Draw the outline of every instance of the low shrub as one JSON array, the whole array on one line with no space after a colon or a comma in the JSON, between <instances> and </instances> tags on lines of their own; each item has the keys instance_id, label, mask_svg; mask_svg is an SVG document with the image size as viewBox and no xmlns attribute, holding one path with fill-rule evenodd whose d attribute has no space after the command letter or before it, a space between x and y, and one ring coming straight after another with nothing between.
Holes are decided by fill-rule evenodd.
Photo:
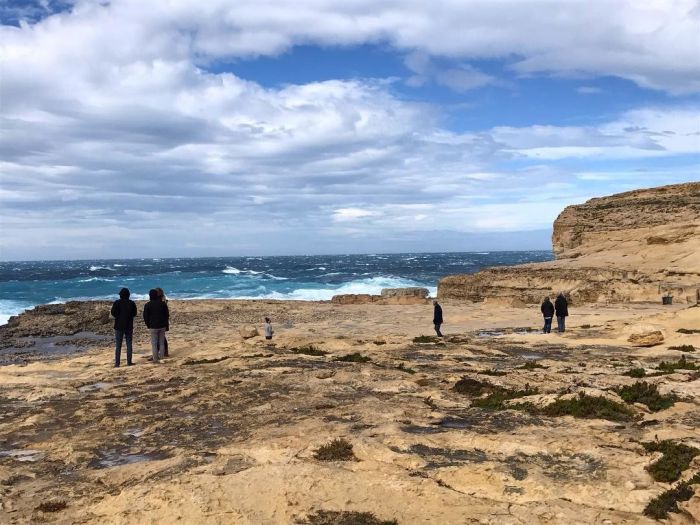
<instances>
[{"instance_id":1,"label":"low shrub","mask_svg":"<svg viewBox=\"0 0 700 525\"><path fill-rule=\"evenodd\" d=\"M683 471L687 469L694 458L700 453L700 449L668 440L657 442L653 442L641 443L648 452L662 452L663 456L647 468L648 471L656 481L665 482L670 482L677 481L680 477Z\"/></svg>"},{"instance_id":2,"label":"low shrub","mask_svg":"<svg viewBox=\"0 0 700 525\"><path fill-rule=\"evenodd\" d=\"M353 354L348 354L344 356L334 358L335 361L348 362L363 363L371 361L370 358L359 353L351 353Z\"/></svg>"},{"instance_id":3,"label":"low shrub","mask_svg":"<svg viewBox=\"0 0 700 525\"><path fill-rule=\"evenodd\" d=\"M513 405L509 406L506 403L511 400L521 398L539 393L536 388L531 388L528 383L523 390L509 389L501 387L496 387L486 398L475 399L472 403L473 407L481 408L487 410L503 410L511 408L515 409L532 411L533 407L529 404Z\"/></svg>"},{"instance_id":4,"label":"low shrub","mask_svg":"<svg viewBox=\"0 0 700 525\"><path fill-rule=\"evenodd\" d=\"M322 446L317 449L314 454L315 458L322 461L348 461L356 459L353 450L353 445L343 438L337 438Z\"/></svg>"},{"instance_id":5,"label":"low shrub","mask_svg":"<svg viewBox=\"0 0 700 525\"><path fill-rule=\"evenodd\" d=\"M303 347L296 347L291 349L292 353L296 354L300 354L314 356L323 356L328 354L328 352L315 347L312 345L308 345Z\"/></svg>"},{"instance_id":6,"label":"low shrub","mask_svg":"<svg viewBox=\"0 0 700 525\"><path fill-rule=\"evenodd\" d=\"M675 395L662 395L659 393L656 385L645 382L636 382L635 384L621 387L615 390L626 403L641 403L645 405L651 410L656 412L671 407L677 399Z\"/></svg>"},{"instance_id":7,"label":"low shrub","mask_svg":"<svg viewBox=\"0 0 700 525\"><path fill-rule=\"evenodd\" d=\"M692 485L700 484L700 473L696 473L693 477L686 481L680 483L651 500L647 505L643 511L645 515L658 520L668 518L668 512L679 513L678 502L687 501L694 495Z\"/></svg>"},{"instance_id":8,"label":"low shrub","mask_svg":"<svg viewBox=\"0 0 700 525\"><path fill-rule=\"evenodd\" d=\"M494 386L489 383L466 377L461 378L463 379L458 380L452 388L452 390L460 394L472 396L478 396L493 390Z\"/></svg>"},{"instance_id":9,"label":"low shrub","mask_svg":"<svg viewBox=\"0 0 700 525\"><path fill-rule=\"evenodd\" d=\"M570 399L560 399L549 405L539 410L541 414L549 416L562 416L569 415L579 418L592 419L597 418L615 421L629 421L634 419L634 412L626 406L601 396L591 396L581 393L578 397Z\"/></svg>"},{"instance_id":10,"label":"low shrub","mask_svg":"<svg viewBox=\"0 0 700 525\"><path fill-rule=\"evenodd\" d=\"M324 511L322 510L308 516L302 521L297 521L297 525L398 525L397 520L383 520L376 517L373 513L367 512L331 511Z\"/></svg>"},{"instance_id":11,"label":"low shrub","mask_svg":"<svg viewBox=\"0 0 700 525\"><path fill-rule=\"evenodd\" d=\"M700 370L700 367L694 362L686 360L685 355L682 355L678 361L674 362L669 362L663 361L659 364L657 368L661 371L667 373L672 373L678 370Z\"/></svg>"},{"instance_id":12,"label":"low shrub","mask_svg":"<svg viewBox=\"0 0 700 525\"><path fill-rule=\"evenodd\" d=\"M678 346L672 346L668 348L671 350L677 350L683 352L695 352L696 348L692 345L680 345Z\"/></svg>"}]
</instances>

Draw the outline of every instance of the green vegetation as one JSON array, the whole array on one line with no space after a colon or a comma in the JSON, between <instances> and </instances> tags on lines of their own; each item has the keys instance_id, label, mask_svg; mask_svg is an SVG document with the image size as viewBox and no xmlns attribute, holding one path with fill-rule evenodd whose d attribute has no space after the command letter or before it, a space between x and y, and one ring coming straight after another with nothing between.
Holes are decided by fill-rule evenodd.
<instances>
[{"instance_id":1,"label":"green vegetation","mask_svg":"<svg viewBox=\"0 0 700 525\"><path fill-rule=\"evenodd\" d=\"M355 352L357 353L348 354L344 356L334 358L334 361L363 363L371 361L370 357L363 356L362 354Z\"/></svg>"},{"instance_id":2,"label":"green vegetation","mask_svg":"<svg viewBox=\"0 0 700 525\"><path fill-rule=\"evenodd\" d=\"M416 372L415 370L409 367L405 366L405 363L401 362L395 368L400 371L405 372L409 374L415 374Z\"/></svg>"},{"instance_id":3,"label":"green vegetation","mask_svg":"<svg viewBox=\"0 0 700 525\"><path fill-rule=\"evenodd\" d=\"M62 500L55 500L53 501L49 501L43 502L35 508L37 510L46 513L52 513L61 511L67 508L67 503Z\"/></svg>"},{"instance_id":4,"label":"green vegetation","mask_svg":"<svg viewBox=\"0 0 700 525\"><path fill-rule=\"evenodd\" d=\"M353 450L352 444L342 438L337 438L317 449L314 454L315 458L322 461L348 461L356 459Z\"/></svg>"},{"instance_id":5,"label":"green vegetation","mask_svg":"<svg viewBox=\"0 0 700 525\"><path fill-rule=\"evenodd\" d=\"M229 356L223 356L221 357L208 359L190 360L183 361L183 365L190 365L211 364L220 362L232 358Z\"/></svg>"},{"instance_id":6,"label":"green vegetation","mask_svg":"<svg viewBox=\"0 0 700 525\"><path fill-rule=\"evenodd\" d=\"M528 370L543 369L547 369L548 368L539 364L535 361L529 361L518 367L517 368L517 369Z\"/></svg>"},{"instance_id":7,"label":"green vegetation","mask_svg":"<svg viewBox=\"0 0 700 525\"><path fill-rule=\"evenodd\" d=\"M700 484L700 473L696 473L693 477L686 481L680 483L650 501L643 511L645 515L655 519L663 519L667 517L669 512L677 513L681 511L676 503L689 500L694 494L692 485Z\"/></svg>"},{"instance_id":8,"label":"green vegetation","mask_svg":"<svg viewBox=\"0 0 700 525\"><path fill-rule=\"evenodd\" d=\"M373 513L365 512L330 511L319 511L306 517L304 521L299 521L297 525L398 525L397 520L383 520L376 517Z\"/></svg>"},{"instance_id":9,"label":"green vegetation","mask_svg":"<svg viewBox=\"0 0 700 525\"><path fill-rule=\"evenodd\" d=\"M675 395L662 395L659 393L656 385L645 382L637 382L633 385L621 387L615 390L626 403L641 403L645 405L651 410L656 412L671 407L677 399Z\"/></svg>"},{"instance_id":10,"label":"green vegetation","mask_svg":"<svg viewBox=\"0 0 700 525\"><path fill-rule=\"evenodd\" d=\"M328 352L315 347L312 345L308 345L303 347L296 347L291 349L292 353L296 354L300 354L314 356L323 356L328 354Z\"/></svg>"},{"instance_id":11,"label":"green vegetation","mask_svg":"<svg viewBox=\"0 0 700 525\"><path fill-rule=\"evenodd\" d=\"M663 361L659 364L657 368L661 371L667 373L672 373L678 370L700 370L700 368L695 362L687 361L685 355L682 355L678 361L674 362L669 362Z\"/></svg>"},{"instance_id":12,"label":"green vegetation","mask_svg":"<svg viewBox=\"0 0 700 525\"><path fill-rule=\"evenodd\" d=\"M523 390L508 389L501 387L496 387L487 397L474 400L471 406L481 408L487 410L504 410L509 408L530 411L534 411L534 407L530 404L523 404L508 406L507 401L537 394L540 392L535 388L531 388L527 383Z\"/></svg>"},{"instance_id":13,"label":"green vegetation","mask_svg":"<svg viewBox=\"0 0 700 525\"><path fill-rule=\"evenodd\" d=\"M431 336L421 335L413 338L413 343L424 344L436 343L441 342L441 339L436 336Z\"/></svg>"},{"instance_id":14,"label":"green vegetation","mask_svg":"<svg viewBox=\"0 0 700 525\"><path fill-rule=\"evenodd\" d=\"M672 346L668 348L672 350L677 350L683 352L695 352L696 348L692 345L681 345L677 346Z\"/></svg>"},{"instance_id":15,"label":"green vegetation","mask_svg":"<svg viewBox=\"0 0 700 525\"><path fill-rule=\"evenodd\" d=\"M545 416L560 416L569 415L579 418L591 419L596 418L605 419L613 421L631 421L634 417L634 412L626 406L601 396L591 396L581 393L577 398L567 399L558 399L553 403L537 411Z\"/></svg>"},{"instance_id":16,"label":"green vegetation","mask_svg":"<svg viewBox=\"0 0 700 525\"><path fill-rule=\"evenodd\" d=\"M479 374L493 376L503 376L507 375L507 372L495 369L488 369L486 370L478 371L477 373Z\"/></svg>"},{"instance_id":17,"label":"green vegetation","mask_svg":"<svg viewBox=\"0 0 700 525\"><path fill-rule=\"evenodd\" d=\"M642 444L647 452L662 452L663 456L647 468L649 472L656 481L665 482L672 482L678 480L684 470L688 468L694 457L700 454L700 449L682 444L676 443L670 440L666 440L658 442L648 442Z\"/></svg>"}]
</instances>

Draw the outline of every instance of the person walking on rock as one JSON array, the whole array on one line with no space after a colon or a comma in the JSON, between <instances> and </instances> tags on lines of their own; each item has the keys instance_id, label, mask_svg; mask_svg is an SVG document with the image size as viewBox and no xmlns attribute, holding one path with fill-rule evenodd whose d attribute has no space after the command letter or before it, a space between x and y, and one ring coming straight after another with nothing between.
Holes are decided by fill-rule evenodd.
<instances>
[{"instance_id":1,"label":"person walking on rock","mask_svg":"<svg viewBox=\"0 0 700 525\"><path fill-rule=\"evenodd\" d=\"M127 366L133 365L132 358L133 323L134 319L137 314L137 308L135 302L129 299L130 295L130 291L126 288L122 288L119 293L119 299L114 302L111 308L111 315L114 319L115 343L115 368L120 366L121 349L123 339L126 343L127 359Z\"/></svg>"},{"instance_id":2,"label":"person walking on rock","mask_svg":"<svg viewBox=\"0 0 700 525\"><path fill-rule=\"evenodd\" d=\"M566 298L562 292L560 292L557 297L555 301L555 306L556 314L558 325L558 332L562 333L565 332L565 320L568 315L568 303Z\"/></svg>"},{"instance_id":3,"label":"person walking on rock","mask_svg":"<svg viewBox=\"0 0 700 525\"><path fill-rule=\"evenodd\" d=\"M264 327L265 337L266 340L272 340L272 337L274 332L272 327L270 318L269 317L265 317L265 323Z\"/></svg>"},{"instance_id":4,"label":"person walking on rock","mask_svg":"<svg viewBox=\"0 0 700 525\"><path fill-rule=\"evenodd\" d=\"M169 355L168 347L167 332L169 329L169 322L165 329L166 333L164 336L164 343L163 348L159 347L159 351L164 357L168 357ZM155 289L158 294L159 298L167 305L167 299L162 288L159 287Z\"/></svg>"},{"instance_id":5,"label":"person walking on rock","mask_svg":"<svg viewBox=\"0 0 700 525\"><path fill-rule=\"evenodd\" d=\"M150 332L152 352L152 359L153 363L158 363L161 357L159 349L164 349L165 332L169 324L169 310L167 304L159 297L158 292L154 289L149 290L149 302L145 305L143 313L143 318L146 325Z\"/></svg>"},{"instance_id":6,"label":"person walking on rock","mask_svg":"<svg viewBox=\"0 0 700 525\"><path fill-rule=\"evenodd\" d=\"M444 337L440 330L441 324L443 324L443 318L442 309L437 300L433 300L434 307L434 311L433 322L436 333L438 337Z\"/></svg>"},{"instance_id":7,"label":"person walking on rock","mask_svg":"<svg viewBox=\"0 0 700 525\"><path fill-rule=\"evenodd\" d=\"M543 315L544 319L544 323L543 334L551 333L552 320L555 312L555 308L551 301L547 295L544 300L541 306L541 311Z\"/></svg>"}]
</instances>

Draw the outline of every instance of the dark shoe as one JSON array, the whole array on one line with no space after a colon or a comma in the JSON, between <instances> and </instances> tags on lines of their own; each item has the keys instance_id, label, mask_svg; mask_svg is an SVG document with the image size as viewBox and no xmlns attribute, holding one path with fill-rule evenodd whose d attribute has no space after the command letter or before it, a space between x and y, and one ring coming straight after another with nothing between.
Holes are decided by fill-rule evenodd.
<instances>
[{"instance_id":1,"label":"dark shoe","mask_svg":"<svg viewBox=\"0 0 700 525\"><path fill-rule=\"evenodd\" d=\"M127 366L132 366L135 364L133 363L127 363Z\"/></svg>"},{"instance_id":2,"label":"dark shoe","mask_svg":"<svg viewBox=\"0 0 700 525\"><path fill-rule=\"evenodd\" d=\"M115 367L113 368L118 368L121 366L117 364L113 366Z\"/></svg>"}]
</instances>

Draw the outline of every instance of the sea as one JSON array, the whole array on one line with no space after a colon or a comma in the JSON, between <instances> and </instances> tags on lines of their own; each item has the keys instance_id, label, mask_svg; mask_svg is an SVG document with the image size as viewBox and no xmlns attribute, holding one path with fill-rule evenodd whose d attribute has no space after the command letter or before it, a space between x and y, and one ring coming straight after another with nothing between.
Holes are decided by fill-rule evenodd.
<instances>
[{"instance_id":1,"label":"sea","mask_svg":"<svg viewBox=\"0 0 700 525\"><path fill-rule=\"evenodd\" d=\"M133 259L0 262L0 324L5 324L9 318L39 304L58 303L74 300L96 300L115 299L121 287L129 288L134 299L147 299L149 288L162 287L170 299L237 299L330 300L335 294L379 294L382 288L421 286L429 289L432 296L436 293L438 280L446 275L475 272L485 267L547 261L554 257L550 251L486 251L482 252L291 256L191 258L155 258Z\"/></svg>"}]
</instances>

